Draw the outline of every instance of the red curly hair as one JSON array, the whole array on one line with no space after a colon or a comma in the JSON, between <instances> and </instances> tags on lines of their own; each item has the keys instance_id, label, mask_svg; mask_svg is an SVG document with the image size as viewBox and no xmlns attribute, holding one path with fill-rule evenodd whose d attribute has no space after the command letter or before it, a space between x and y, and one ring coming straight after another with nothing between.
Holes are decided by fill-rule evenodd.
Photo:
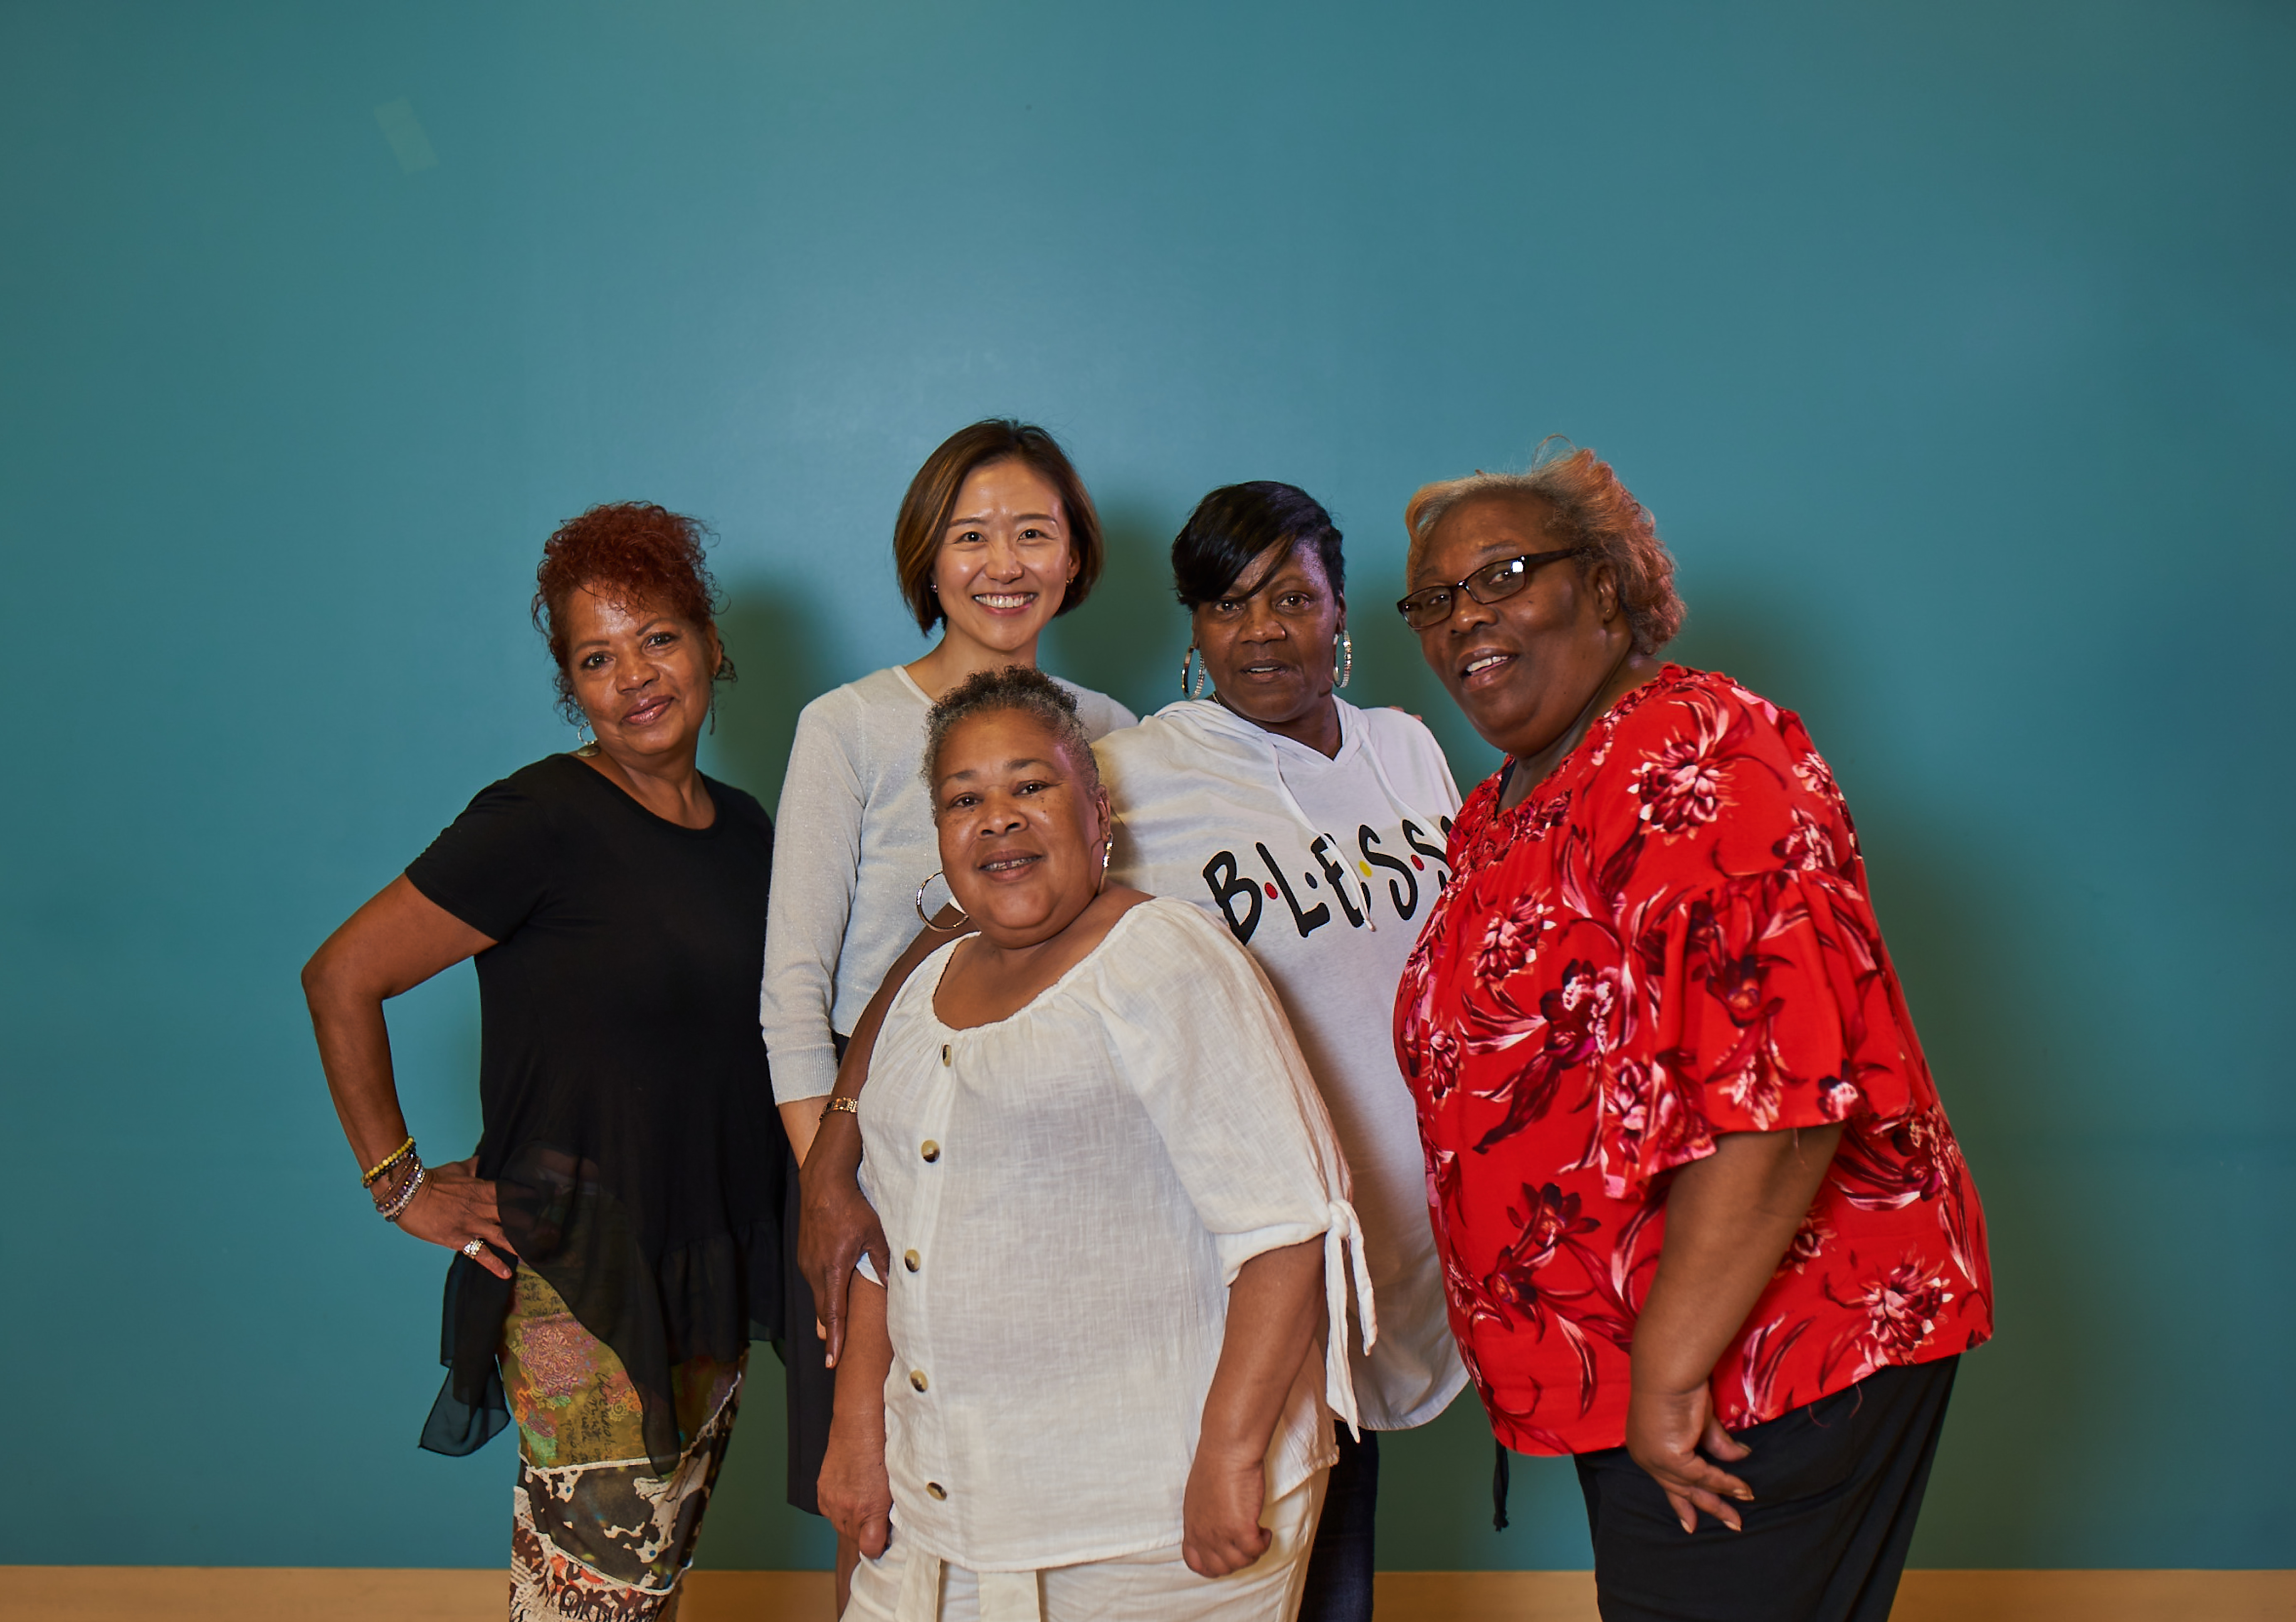
<instances>
[{"instance_id":1,"label":"red curly hair","mask_svg":"<svg viewBox=\"0 0 2296 1622\"><path fill-rule=\"evenodd\" d=\"M704 523L648 502L598 505L562 524L545 542L531 608L534 623L546 639L554 667L561 709L571 720L578 712L567 669L569 650L564 613L574 592L584 589L625 605L642 604L711 630L722 598L704 556L704 541L710 532ZM715 679L732 680L735 671L722 650Z\"/></svg>"},{"instance_id":2,"label":"red curly hair","mask_svg":"<svg viewBox=\"0 0 2296 1622\"><path fill-rule=\"evenodd\" d=\"M1414 580L1433 531L1443 517L1464 501L1487 496L1537 497L1551 508L1550 535L1583 554L1582 569L1605 564L1611 566L1637 654L1654 655L1677 635L1688 611L1674 588L1675 561L1657 532L1652 516L1592 449L1572 448L1558 438L1542 442L1529 470L1521 473L1484 473L1424 485L1410 498L1404 519L1410 539L1406 573Z\"/></svg>"}]
</instances>

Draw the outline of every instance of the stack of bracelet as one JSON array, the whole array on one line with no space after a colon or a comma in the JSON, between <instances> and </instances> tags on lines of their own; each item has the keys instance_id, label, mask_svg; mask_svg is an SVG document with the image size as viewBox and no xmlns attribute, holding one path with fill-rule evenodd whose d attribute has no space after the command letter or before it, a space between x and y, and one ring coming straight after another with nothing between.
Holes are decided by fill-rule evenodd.
<instances>
[{"instance_id":1,"label":"stack of bracelet","mask_svg":"<svg viewBox=\"0 0 2296 1622\"><path fill-rule=\"evenodd\" d=\"M404 1162L411 1168L395 1192L375 1201L376 1210L385 1220L395 1223L406 1208L425 1180L426 1169L415 1149L415 1140L410 1136L390 1155L363 1175L363 1187L372 1190L377 1182L388 1176Z\"/></svg>"}]
</instances>

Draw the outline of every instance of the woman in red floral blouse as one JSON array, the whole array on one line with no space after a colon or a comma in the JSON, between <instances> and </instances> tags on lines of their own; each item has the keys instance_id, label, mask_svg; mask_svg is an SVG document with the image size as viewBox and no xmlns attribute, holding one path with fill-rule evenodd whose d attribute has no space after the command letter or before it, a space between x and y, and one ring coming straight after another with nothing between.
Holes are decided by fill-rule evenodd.
<instances>
[{"instance_id":1,"label":"woman in red floral blouse","mask_svg":"<svg viewBox=\"0 0 2296 1622\"><path fill-rule=\"evenodd\" d=\"M1887 1618L1960 1354L1990 1335L1991 1289L1982 1214L1878 931L1848 808L1798 718L1723 677L1659 662L1684 613L1651 518L1592 452L1579 450L1518 475L1480 475L1423 488L1408 508L1410 595L1399 605L1428 661L1480 734L1509 759L1466 800L1449 837L1454 877L1431 917L1398 992L1397 1050L1416 1098L1455 1331L1503 1447L1578 1457L1604 1618Z\"/></svg>"}]
</instances>

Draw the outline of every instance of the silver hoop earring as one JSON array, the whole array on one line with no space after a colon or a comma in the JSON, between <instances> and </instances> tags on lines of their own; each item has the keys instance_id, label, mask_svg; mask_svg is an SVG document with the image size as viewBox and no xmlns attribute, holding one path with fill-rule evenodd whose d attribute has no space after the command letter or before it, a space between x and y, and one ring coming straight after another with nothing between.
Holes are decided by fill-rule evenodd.
<instances>
[{"instance_id":1,"label":"silver hoop earring","mask_svg":"<svg viewBox=\"0 0 2296 1622\"><path fill-rule=\"evenodd\" d=\"M923 903L926 891L933 879L942 876L943 869L936 869L918 887L915 899L915 910L922 922L926 927L943 932L953 932L970 921L969 915L959 910L957 923L950 925L940 925L926 913ZM955 905L953 893L951 905Z\"/></svg>"},{"instance_id":2,"label":"silver hoop earring","mask_svg":"<svg viewBox=\"0 0 2296 1622\"><path fill-rule=\"evenodd\" d=\"M1334 688L1343 688L1347 687L1351 677L1352 664L1352 647L1351 636L1343 630L1341 637L1341 658L1335 671Z\"/></svg>"},{"instance_id":3,"label":"silver hoop earring","mask_svg":"<svg viewBox=\"0 0 2296 1622\"><path fill-rule=\"evenodd\" d=\"M577 756L586 756L596 753L596 741L591 731L586 714L573 722L578 733L578 741L570 753Z\"/></svg>"},{"instance_id":4,"label":"silver hoop earring","mask_svg":"<svg viewBox=\"0 0 2296 1622\"><path fill-rule=\"evenodd\" d=\"M1209 668L1201 663L1199 652L1193 645L1184 656L1181 683L1181 690L1184 700L1201 699L1209 680ZM1194 667L1192 684L1192 666Z\"/></svg>"}]
</instances>

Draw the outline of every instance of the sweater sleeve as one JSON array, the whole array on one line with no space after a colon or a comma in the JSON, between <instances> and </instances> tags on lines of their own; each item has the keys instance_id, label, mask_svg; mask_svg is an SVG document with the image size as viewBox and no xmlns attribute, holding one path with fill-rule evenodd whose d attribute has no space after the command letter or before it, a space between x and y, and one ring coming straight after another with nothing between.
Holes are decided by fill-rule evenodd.
<instances>
[{"instance_id":1,"label":"sweater sleeve","mask_svg":"<svg viewBox=\"0 0 2296 1622\"><path fill-rule=\"evenodd\" d=\"M842 688L815 700L800 713L778 807L759 1014L777 1104L823 1097L832 1090L838 1067L831 1022L837 970L854 903L865 800L862 765L848 751L862 747L865 731Z\"/></svg>"}]
</instances>

